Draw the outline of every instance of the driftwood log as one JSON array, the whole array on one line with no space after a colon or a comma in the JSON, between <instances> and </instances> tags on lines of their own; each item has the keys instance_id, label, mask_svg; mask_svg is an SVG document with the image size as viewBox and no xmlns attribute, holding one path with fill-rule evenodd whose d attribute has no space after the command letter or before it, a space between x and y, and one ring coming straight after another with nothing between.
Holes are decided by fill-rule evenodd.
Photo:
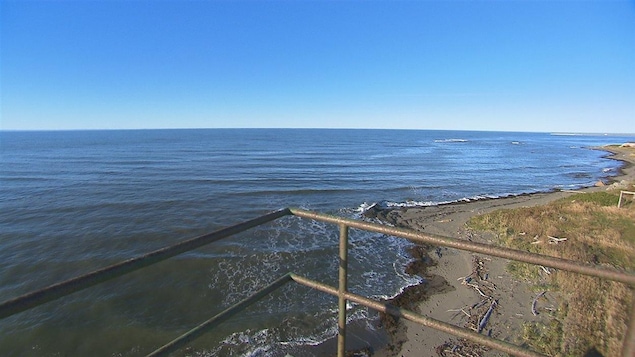
<instances>
[{"instance_id":1,"label":"driftwood log","mask_svg":"<svg viewBox=\"0 0 635 357\"><path fill-rule=\"evenodd\" d=\"M546 294L546 291L543 291L536 296L533 301L531 307L532 314L536 317L539 313L536 308L537 302L539 298Z\"/></svg>"}]
</instances>

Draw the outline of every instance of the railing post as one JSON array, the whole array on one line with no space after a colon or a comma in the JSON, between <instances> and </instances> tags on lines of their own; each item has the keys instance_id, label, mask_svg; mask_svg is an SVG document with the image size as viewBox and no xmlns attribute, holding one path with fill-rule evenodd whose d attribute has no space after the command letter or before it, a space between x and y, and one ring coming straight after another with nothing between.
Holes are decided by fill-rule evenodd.
<instances>
[{"instance_id":1,"label":"railing post","mask_svg":"<svg viewBox=\"0 0 635 357\"><path fill-rule=\"evenodd\" d=\"M339 279L338 302L338 357L344 357L346 349L346 300L345 295L347 292L347 257L348 235L349 227L345 224L340 224L339 257Z\"/></svg>"}]
</instances>

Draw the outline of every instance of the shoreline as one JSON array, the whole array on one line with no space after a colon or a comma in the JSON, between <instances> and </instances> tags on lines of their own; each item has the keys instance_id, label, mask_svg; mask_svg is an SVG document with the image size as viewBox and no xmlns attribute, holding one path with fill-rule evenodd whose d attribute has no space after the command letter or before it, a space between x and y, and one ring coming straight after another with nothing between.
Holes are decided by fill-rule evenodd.
<instances>
[{"instance_id":1,"label":"shoreline","mask_svg":"<svg viewBox=\"0 0 635 357\"><path fill-rule=\"evenodd\" d=\"M425 280L420 284L409 287L389 301L435 319L462 326L469 321L466 311L461 311L463 307L470 306L482 299L476 291L461 284L463 278L473 273L476 265L481 264L497 287L495 295L499 303L488 325L488 333L494 337L514 344L524 322L541 320L546 314L535 316L531 313L531 304L535 294L527 284L516 280L506 271L507 261L501 258L487 257L449 248L425 247L424 252L415 251L411 265L417 265L410 273L422 276ZM555 191L494 198L488 198L465 202L455 202L436 206L414 207L378 207L371 212L370 216L399 227L413 229L421 232L472 240L483 243L493 243L493 237L482 234L474 234L465 228L465 224L471 217L496 210L543 205L575 193L604 191L619 188L626 183L635 181L635 149L613 146L593 148L607 152L606 158L621 161L622 165L617 175L602 180L594 186L572 191ZM358 354L362 356L371 355L381 357L439 356L445 343L447 347L457 346L456 338L445 333L407 321L401 320L385 328L389 342L381 349L371 345L370 352ZM496 351L487 352L469 344L465 348L478 355L496 355Z\"/></svg>"}]
</instances>

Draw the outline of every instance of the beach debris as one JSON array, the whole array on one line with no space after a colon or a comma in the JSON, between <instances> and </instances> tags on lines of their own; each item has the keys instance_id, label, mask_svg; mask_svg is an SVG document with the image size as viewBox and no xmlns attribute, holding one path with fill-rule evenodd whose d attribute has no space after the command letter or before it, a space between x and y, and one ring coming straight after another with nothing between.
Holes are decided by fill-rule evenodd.
<instances>
[{"instance_id":1,"label":"beach debris","mask_svg":"<svg viewBox=\"0 0 635 357\"><path fill-rule=\"evenodd\" d=\"M567 238L561 238L550 236L546 236L550 239L549 244L557 244L561 242L563 242L567 240Z\"/></svg>"},{"instance_id":2,"label":"beach debris","mask_svg":"<svg viewBox=\"0 0 635 357\"><path fill-rule=\"evenodd\" d=\"M475 305L472 305L471 309L476 309L482 306L490 300L488 299L484 299L479 302L474 304Z\"/></svg>"},{"instance_id":3,"label":"beach debris","mask_svg":"<svg viewBox=\"0 0 635 357\"><path fill-rule=\"evenodd\" d=\"M446 311L449 312L461 312L467 316L469 319L471 316L467 311L466 313L465 308L461 308L459 309L450 309Z\"/></svg>"},{"instance_id":4,"label":"beach debris","mask_svg":"<svg viewBox=\"0 0 635 357\"><path fill-rule=\"evenodd\" d=\"M480 295L484 297L489 298L489 296L484 294L480 289L479 286L478 286L474 284L468 283L464 285L466 285L474 288Z\"/></svg>"},{"instance_id":5,"label":"beach debris","mask_svg":"<svg viewBox=\"0 0 635 357\"><path fill-rule=\"evenodd\" d=\"M532 244L538 244L543 243L541 242L543 241L539 240L539 236L537 235L536 234L533 238L533 242L529 243Z\"/></svg>"},{"instance_id":6,"label":"beach debris","mask_svg":"<svg viewBox=\"0 0 635 357\"><path fill-rule=\"evenodd\" d=\"M541 265L539 267L548 275L552 274L551 273L551 271L547 268Z\"/></svg>"},{"instance_id":7,"label":"beach debris","mask_svg":"<svg viewBox=\"0 0 635 357\"><path fill-rule=\"evenodd\" d=\"M496 289L496 285L489 280L489 273L485 272L484 260L487 258L481 258L477 256L473 256L473 270L471 274L467 276L458 278L457 280L461 281L461 284L469 287L474 289L478 294L487 299L492 299L491 293Z\"/></svg>"},{"instance_id":8,"label":"beach debris","mask_svg":"<svg viewBox=\"0 0 635 357\"><path fill-rule=\"evenodd\" d=\"M544 292L539 293L534 299L531 306L531 311L534 316L537 316L539 313L536 308L537 302L539 298L545 295L547 291L542 291Z\"/></svg>"},{"instance_id":9,"label":"beach debris","mask_svg":"<svg viewBox=\"0 0 635 357\"><path fill-rule=\"evenodd\" d=\"M480 319L477 332L480 334L487 324L488 321L495 307L497 306L498 302L497 300L492 300L492 302L489 308L482 318Z\"/></svg>"},{"instance_id":10,"label":"beach debris","mask_svg":"<svg viewBox=\"0 0 635 357\"><path fill-rule=\"evenodd\" d=\"M453 312L452 320L460 317L465 320L464 327L478 333L482 333L490 336L495 333L493 325L488 327L489 322L493 312L499 303L497 296L497 286L491 281L486 262L492 259L475 255L472 257L472 271L469 275L456 278L460 283L470 289L472 289L479 294L478 301L471 305L449 310L447 312ZM465 357L470 356L482 356L488 349L471 342L461 339L457 341L447 341L442 345L437 347L437 353L441 356ZM498 276L501 280L504 276Z\"/></svg>"},{"instance_id":11,"label":"beach debris","mask_svg":"<svg viewBox=\"0 0 635 357\"><path fill-rule=\"evenodd\" d=\"M441 247L436 247L435 250L435 254L439 257L437 258L441 258L443 255Z\"/></svg>"},{"instance_id":12,"label":"beach debris","mask_svg":"<svg viewBox=\"0 0 635 357\"><path fill-rule=\"evenodd\" d=\"M445 342L441 345L436 347L435 351L439 356L444 357L479 357L484 355L489 349L489 348L464 339L459 339L456 341L450 340Z\"/></svg>"}]
</instances>

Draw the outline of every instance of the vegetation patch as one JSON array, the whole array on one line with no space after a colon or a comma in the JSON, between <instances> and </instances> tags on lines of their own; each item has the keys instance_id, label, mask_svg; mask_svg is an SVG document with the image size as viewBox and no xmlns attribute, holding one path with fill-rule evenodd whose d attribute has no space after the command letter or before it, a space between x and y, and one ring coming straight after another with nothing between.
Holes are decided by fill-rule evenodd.
<instances>
[{"instance_id":1,"label":"vegetation patch","mask_svg":"<svg viewBox=\"0 0 635 357\"><path fill-rule=\"evenodd\" d=\"M620 193L598 192L578 194L541 206L497 211L472 218L468 223L469 229L494 232L503 246L628 271L635 271L635 205L630 202L620 209L616 208ZM623 284L513 261L507 269L518 278L530 282L537 291L558 291L562 298L558 310L553 312L549 323L529 323L524 326L521 343L545 354L556 356L580 356L594 349L605 356L620 355L622 343L626 330L628 313L632 300L632 290Z\"/></svg>"}]
</instances>

